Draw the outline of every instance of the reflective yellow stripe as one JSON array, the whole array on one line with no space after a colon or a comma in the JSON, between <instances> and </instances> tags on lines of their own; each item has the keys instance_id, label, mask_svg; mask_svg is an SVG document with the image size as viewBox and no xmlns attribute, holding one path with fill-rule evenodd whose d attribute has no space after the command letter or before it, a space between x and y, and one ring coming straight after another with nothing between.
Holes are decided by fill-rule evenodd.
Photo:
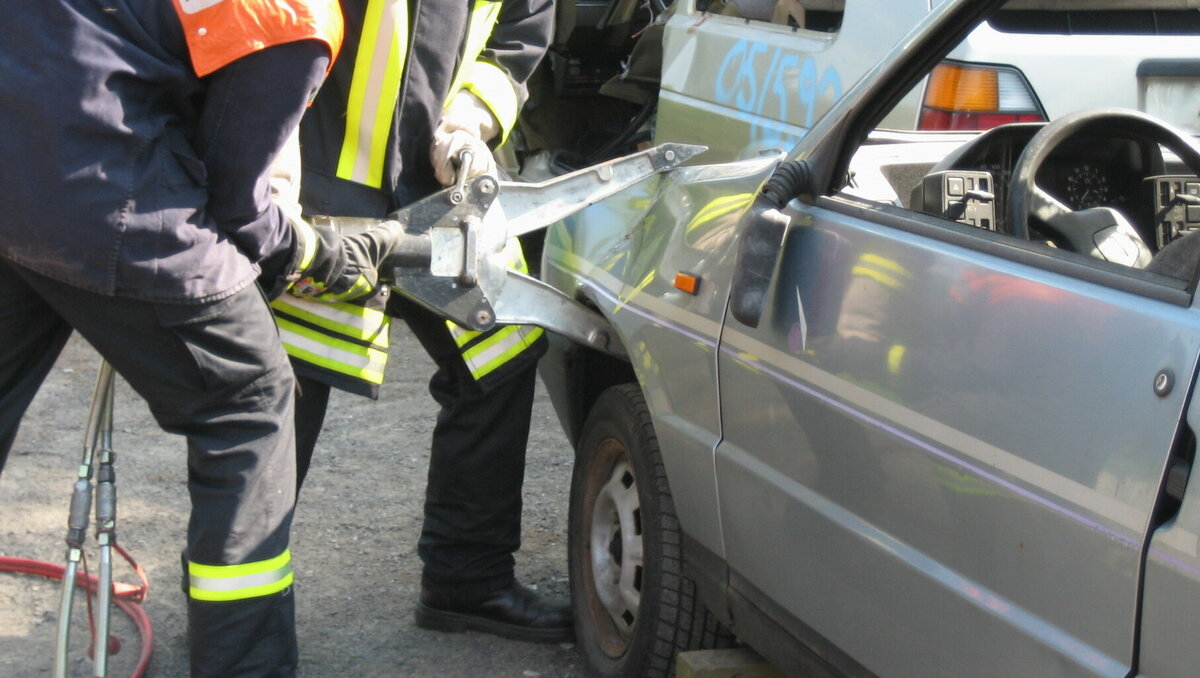
<instances>
[{"instance_id":1,"label":"reflective yellow stripe","mask_svg":"<svg viewBox=\"0 0 1200 678\"><path fill-rule=\"evenodd\" d=\"M307 298L320 303L331 303L360 298L369 294L373 287L371 282L365 275L360 275L348 290L338 294L328 293L320 294L313 296Z\"/></svg>"},{"instance_id":2,"label":"reflective yellow stripe","mask_svg":"<svg viewBox=\"0 0 1200 678\"><path fill-rule=\"evenodd\" d=\"M293 583L293 574L290 551L286 549L280 556L267 560L236 565L218 566L188 562L189 597L195 600L212 601L228 601L241 600L269 595L282 591Z\"/></svg>"},{"instance_id":3,"label":"reflective yellow stripe","mask_svg":"<svg viewBox=\"0 0 1200 678\"><path fill-rule=\"evenodd\" d=\"M526 275L529 270L520 242L519 238L509 238L502 253L506 259L505 264L506 268ZM482 334L482 332L466 329L448 320L446 324L458 347L461 348Z\"/></svg>"},{"instance_id":4,"label":"reflective yellow stripe","mask_svg":"<svg viewBox=\"0 0 1200 678\"><path fill-rule=\"evenodd\" d=\"M867 265L873 265L887 270L905 277L911 277L911 273L900 264L892 260L873 254L862 254L859 260L860 264Z\"/></svg>"},{"instance_id":5,"label":"reflective yellow stripe","mask_svg":"<svg viewBox=\"0 0 1200 678\"><path fill-rule=\"evenodd\" d=\"M386 363L386 354L381 355L371 350L372 358L368 367L356 368L337 358L324 356L321 351L334 352L331 347L319 345L320 351L309 351L296 345L284 343L284 347L288 355L311 365L322 367L331 371L373 384L379 385L383 383Z\"/></svg>"},{"instance_id":6,"label":"reflective yellow stripe","mask_svg":"<svg viewBox=\"0 0 1200 678\"><path fill-rule=\"evenodd\" d=\"M457 346L461 348L471 341L475 338L483 334L482 332L465 329L452 322L446 322L452 336L455 340Z\"/></svg>"},{"instance_id":7,"label":"reflective yellow stripe","mask_svg":"<svg viewBox=\"0 0 1200 678\"><path fill-rule=\"evenodd\" d=\"M390 319L381 311L346 302L325 303L288 296L282 296L270 303L274 309L328 330L333 333L362 341L369 341L381 349L387 349L389 345L389 336L387 331L390 326Z\"/></svg>"},{"instance_id":8,"label":"reflective yellow stripe","mask_svg":"<svg viewBox=\"0 0 1200 678\"><path fill-rule=\"evenodd\" d=\"M387 360L387 352L328 336L310 328L293 323L281 318L277 318L281 341L286 351L289 355L302 361L375 384L382 384Z\"/></svg>"},{"instance_id":9,"label":"reflective yellow stripe","mask_svg":"<svg viewBox=\"0 0 1200 678\"><path fill-rule=\"evenodd\" d=\"M901 282L895 278L883 272L872 269L866 266L854 266L851 270L851 275L870 278L887 287L893 288L897 288L901 287Z\"/></svg>"},{"instance_id":10,"label":"reflective yellow stripe","mask_svg":"<svg viewBox=\"0 0 1200 678\"><path fill-rule=\"evenodd\" d=\"M475 61L462 68L466 76L462 87L474 94L487 105L501 127L500 143L504 142L510 130L515 126L521 105L518 95L507 73L494 64L484 61Z\"/></svg>"},{"instance_id":11,"label":"reflective yellow stripe","mask_svg":"<svg viewBox=\"0 0 1200 678\"><path fill-rule=\"evenodd\" d=\"M715 199L704 206L689 223L684 232L689 232L702 225L719 217L741 209L750 203L755 195L748 193L730 195Z\"/></svg>"},{"instance_id":12,"label":"reflective yellow stripe","mask_svg":"<svg viewBox=\"0 0 1200 678\"><path fill-rule=\"evenodd\" d=\"M478 380L495 370L532 345L544 332L540 326L505 326L494 334L463 353L463 358L475 379Z\"/></svg>"},{"instance_id":13,"label":"reflective yellow stripe","mask_svg":"<svg viewBox=\"0 0 1200 678\"><path fill-rule=\"evenodd\" d=\"M346 128L336 172L336 177L377 188L381 187L390 134L406 60L409 23L407 3L390 0L369 0L355 61L347 105ZM460 67L449 92L451 97L462 87L478 56L485 46L502 7L502 2L483 0L476 3L470 19ZM485 101L497 116L505 134L515 122L518 106L516 93L502 72L508 92L504 93L485 68L470 79L471 89Z\"/></svg>"},{"instance_id":14,"label":"reflective yellow stripe","mask_svg":"<svg viewBox=\"0 0 1200 678\"><path fill-rule=\"evenodd\" d=\"M502 2L495 0L477 0L474 4L468 24L466 37L463 43L460 61L461 66L456 74L448 93L447 99L443 103L443 107L447 106L454 96L464 84L470 66L475 62L487 43L502 7Z\"/></svg>"},{"instance_id":15,"label":"reflective yellow stripe","mask_svg":"<svg viewBox=\"0 0 1200 678\"><path fill-rule=\"evenodd\" d=\"M346 129L336 174L340 178L377 188L381 187L388 138L399 92L406 54L408 31L407 2L395 2L391 0L369 0L360 41L356 55L347 108Z\"/></svg>"},{"instance_id":16,"label":"reflective yellow stripe","mask_svg":"<svg viewBox=\"0 0 1200 678\"><path fill-rule=\"evenodd\" d=\"M902 370L903 362L906 351L906 346L899 344L895 344L889 350L887 356L887 365L889 373L896 375L900 375Z\"/></svg>"},{"instance_id":17,"label":"reflective yellow stripe","mask_svg":"<svg viewBox=\"0 0 1200 678\"><path fill-rule=\"evenodd\" d=\"M301 249L302 255L299 264L299 270L303 271L309 267L315 257L317 249L317 237L311 225L302 220L293 220L295 226L293 233L301 240L298 244Z\"/></svg>"},{"instance_id":18,"label":"reflective yellow stripe","mask_svg":"<svg viewBox=\"0 0 1200 678\"><path fill-rule=\"evenodd\" d=\"M508 269L524 274L528 274L528 266L521 247L519 239L515 238L510 238L506 243L503 253L507 260L505 264Z\"/></svg>"}]
</instances>

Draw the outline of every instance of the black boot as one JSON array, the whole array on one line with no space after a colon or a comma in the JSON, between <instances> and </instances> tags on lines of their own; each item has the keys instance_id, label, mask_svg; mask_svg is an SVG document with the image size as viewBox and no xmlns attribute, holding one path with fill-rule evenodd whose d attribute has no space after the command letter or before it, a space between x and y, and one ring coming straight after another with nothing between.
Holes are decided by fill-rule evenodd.
<instances>
[{"instance_id":1,"label":"black boot","mask_svg":"<svg viewBox=\"0 0 1200 678\"><path fill-rule=\"evenodd\" d=\"M435 630L455 632L474 630L522 641L550 643L568 642L574 639L572 613L569 605L545 600L529 589L514 581L509 586L481 598L466 600L439 594L423 588L416 611L416 622L419 627Z\"/></svg>"}]
</instances>

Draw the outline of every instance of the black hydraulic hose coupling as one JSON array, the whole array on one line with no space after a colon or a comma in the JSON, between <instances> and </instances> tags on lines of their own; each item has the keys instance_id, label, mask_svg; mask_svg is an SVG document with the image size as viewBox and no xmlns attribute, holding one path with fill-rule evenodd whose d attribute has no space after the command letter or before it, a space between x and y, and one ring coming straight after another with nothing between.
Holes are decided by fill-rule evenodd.
<instances>
[{"instance_id":1,"label":"black hydraulic hose coupling","mask_svg":"<svg viewBox=\"0 0 1200 678\"><path fill-rule=\"evenodd\" d=\"M779 165L761 189L761 195L770 201L775 208L782 208L793 198L798 196L803 188L811 183L811 172L806 162L794 160L786 160Z\"/></svg>"},{"instance_id":2,"label":"black hydraulic hose coupling","mask_svg":"<svg viewBox=\"0 0 1200 678\"><path fill-rule=\"evenodd\" d=\"M68 533L65 541L71 548L81 548L86 536L92 504L92 486L89 480L85 478L80 478L75 482L70 502L68 525Z\"/></svg>"},{"instance_id":3,"label":"black hydraulic hose coupling","mask_svg":"<svg viewBox=\"0 0 1200 678\"><path fill-rule=\"evenodd\" d=\"M116 509L117 503L115 481L115 471L110 455L109 459L101 463L97 476L98 481L96 491L96 527L98 532L110 532L114 530L116 519Z\"/></svg>"}]
</instances>

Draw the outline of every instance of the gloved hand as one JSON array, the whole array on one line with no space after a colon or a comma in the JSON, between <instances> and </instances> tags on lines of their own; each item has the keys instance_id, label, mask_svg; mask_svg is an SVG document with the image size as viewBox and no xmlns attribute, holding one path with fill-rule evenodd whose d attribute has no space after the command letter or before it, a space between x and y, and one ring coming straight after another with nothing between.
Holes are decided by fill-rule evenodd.
<instances>
[{"instance_id":1,"label":"gloved hand","mask_svg":"<svg viewBox=\"0 0 1200 678\"><path fill-rule=\"evenodd\" d=\"M272 165L270 178L271 198L284 212L292 228L292 249L271 255L271 261L264 261L263 277L259 281L270 299L286 291L296 296L322 301L345 301L373 293L379 283L378 268L403 232L398 222L375 223L364 231L343 235L335 220L320 216L309 220L302 219L299 192L301 180L301 161L298 130L294 130Z\"/></svg>"},{"instance_id":2,"label":"gloved hand","mask_svg":"<svg viewBox=\"0 0 1200 678\"><path fill-rule=\"evenodd\" d=\"M435 131L433 144L431 150L431 159L434 164L435 178L444 186L453 185L459 172L465 172L468 179L483 174L496 174L496 164L490 150L484 142L464 131L459 130L447 134L443 134ZM464 150L470 151L469 165L465 167L458 167L460 153Z\"/></svg>"},{"instance_id":3,"label":"gloved hand","mask_svg":"<svg viewBox=\"0 0 1200 678\"><path fill-rule=\"evenodd\" d=\"M463 148L470 150L472 155L471 166L463 169L468 178L485 173L496 174L496 164L486 143L497 136L500 131L500 125L485 103L470 91L462 90L455 94L434 131L430 155L436 178L442 185L448 186L456 182L455 162Z\"/></svg>"},{"instance_id":4,"label":"gloved hand","mask_svg":"<svg viewBox=\"0 0 1200 678\"><path fill-rule=\"evenodd\" d=\"M320 301L345 301L371 294L380 283L379 266L392 250L402 233L402 226L397 221L384 221L363 232L350 235L341 234L332 220L316 217L310 222L292 221L296 243L294 250L291 277L294 281L289 290L293 295Z\"/></svg>"}]
</instances>

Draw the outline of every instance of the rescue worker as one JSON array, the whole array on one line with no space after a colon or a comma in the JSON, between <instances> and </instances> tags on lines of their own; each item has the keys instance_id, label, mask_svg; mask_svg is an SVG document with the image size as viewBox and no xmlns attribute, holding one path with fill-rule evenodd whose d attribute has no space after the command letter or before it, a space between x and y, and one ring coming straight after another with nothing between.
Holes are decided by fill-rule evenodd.
<instances>
[{"instance_id":1,"label":"rescue worker","mask_svg":"<svg viewBox=\"0 0 1200 678\"><path fill-rule=\"evenodd\" d=\"M298 279L309 289L343 293L375 277L369 262L350 260L386 243L370 235L343 248L336 235L291 222L269 200L266 175L276 153L299 121L340 47L343 25L335 0L47 0L34 3L0 0L6 35L0 43L0 315L0 469L13 445L19 421L73 330L77 330L144 399L163 430L186 436L191 514L187 529L188 614L191 676L294 676L297 661L289 538L295 490L293 400L294 380L258 278L277 290Z\"/></svg>"},{"instance_id":2,"label":"rescue worker","mask_svg":"<svg viewBox=\"0 0 1200 678\"><path fill-rule=\"evenodd\" d=\"M423 529L417 549L423 561L422 592L416 614L418 626L448 631L477 630L526 641L561 642L573 637L569 606L544 600L514 579L514 553L520 545L521 490L537 363L547 344L540 327L502 326L482 334L456 327L397 295L383 291L363 303L323 305L284 296L273 305L300 383L297 422L299 480L303 480L322 424L331 386L376 398L387 358L389 317L402 317L438 366L429 390L441 408L433 435ZM495 167L487 142L502 143L526 98L525 85L549 43L553 18L553 0L341 0L347 26L346 49L302 123L300 201L305 213L382 218L454 181L453 159L466 147L482 162L463 172L491 171ZM520 270L524 263L515 240L509 252Z\"/></svg>"}]
</instances>

